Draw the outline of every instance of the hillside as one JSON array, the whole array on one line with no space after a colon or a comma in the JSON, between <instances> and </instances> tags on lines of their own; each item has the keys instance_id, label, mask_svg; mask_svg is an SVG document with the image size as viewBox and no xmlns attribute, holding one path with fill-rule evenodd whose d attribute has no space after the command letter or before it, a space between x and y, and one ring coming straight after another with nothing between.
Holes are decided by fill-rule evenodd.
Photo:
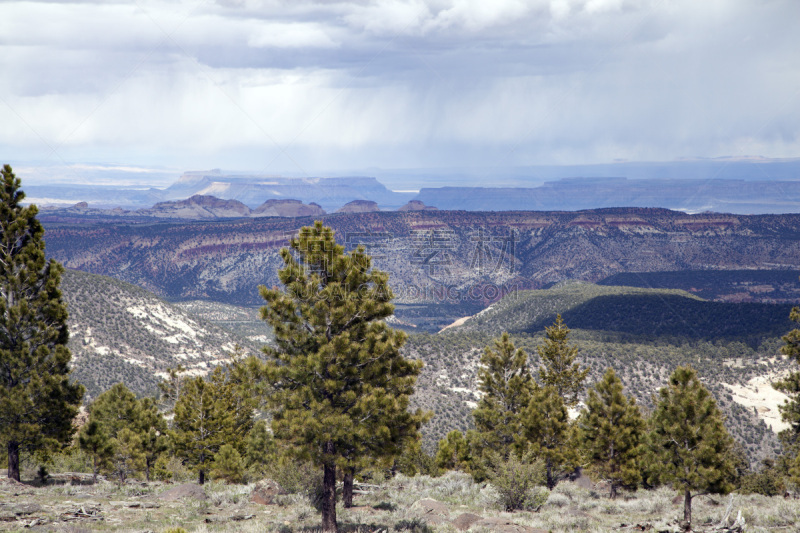
<instances>
[{"instance_id":1,"label":"hillside","mask_svg":"<svg viewBox=\"0 0 800 533\"><path fill-rule=\"evenodd\" d=\"M693 270L726 272L728 286L732 272L746 270L783 271L796 270L800 253L800 215L772 215L746 216L710 214L692 215L661 209L635 209L631 208L568 212L500 212L426 211L335 214L319 217L336 230L338 240L349 248L362 244L374 258L374 265L388 272L398 301L407 305L474 302L484 306L515 290L541 288L569 279L597 282L615 274ZM75 224L44 217L48 254L71 268L112 276L141 286L171 300L206 299L241 305L260 305L256 286L277 284L278 252L299 227L312 223L314 218L281 218L183 223L117 224L110 220L96 220ZM750 300L768 300L770 293L753 291Z\"/></svg>"},{"instance_id":2,"label":"hillside","mask_svg":"<svg viewBox=\"0 0 800 533\"><path fill-rule=\"evenodd\" d=\"M681 290L604 286L578 282L567 282L547 290L515 292L464 323L462 329L480 331L495 335L505 331L516 334L535 335L554 322L556 313L560 313L566 322L577 329L620 333L632 337L639 336L647 338L670 337L709 341L721 339L742 341L757 346L763 339L780 337L793 327L789 314L792 306L787 304L737 303L707 301Z\"/></svg>"},{"instance_id":3,"label":"hillside","mask_svg":"<svg viewBox=\"0 0 800 533\"><path fill-rule=\"evenodd\" d=\"M472 422L470 411L478 400L477 368L481 353L502 331L511 331L516 344L528 352L533 370L540 364L536 347L543 342L543 329L552 323L558 311L571 329L572 343L578 347L580 363L590 368L589 384L598 380L609 366L616 370L628 390L646 409L653 408L652 396L676 366L690 364L698 370L728 418L728 427L754 460L777 450L775 431L782 428L774 394L767 383L793 364L779 357L780 336L791 328L787 306L765 304L754 307L703 301L691 295L677 291L598 286L584 283L571 283L548 290L522 291L509 296L476 316L438 334L413 335L408 342L407 354L426 362L415 399L418 405L436 411L436 416L425 429L429 444L442 437L451 429L468 429Z\"/></svg>"},{"instance_id":4,"label":"hillside","mask_svg":"<svg viewBox=\"0 0 800 533\"><path fill-rule=\"evenodd\" d=\"M617 273L597 283L601 285L610 285L651 288L672 288L686 290L704 299L737 302L759 301L770 303L795 303L800 301L800 271L793 269L789 270L694 270L655 272Z\"/></svg>"},{"instance_id":5,"label":"hillside","mask_svg":"<svg viewBox=\"0 0 800 533\"><path fill-rule=\"evenodd\" d=\"M405 355L426 362L413 401L415 405L435 411L434 419L423 430L428 450L451 429L468 429L472 422L470 411L478 402L476 372L481 352L502 331L511 331L517 345L527 351L534 370L539 364L536 348L542 341L544 329L559 311L572 330L572 341L580 350L581 363L591 368L590 383L598 379L609 365L615 368L628 389L647 408L652 406L651 395L662 386L670 372L679 364L691 364L698 369L728 417L728 426L753 459L772 453L778 445L772 428L781 427L775 403L781 396L770 397L769 380L791 366L778 356L779 336L789 330L788 305L711 303L681 291L599 286L573 282L545 290L518 291L460 324L437 334L412 334L404 350ZM258 309L200 300L171 304L138 287L103 276L68 270L61 285L69 307L70 346L74 355L75 378L86 385L92 397L120 380L140 394L153 394L161 372L180 363L197 373L204 373L238 343L252 354L273 338L258 316ZM405 319L393 319L392 324L416 318L427 319L426 314L414 315L414 307L405 307Z\"/></svg>"},{"instance_id":6,"label":"hillside","mask_svg":"<svg viewBox=\"0 0 800 533\"><path fill-rule=\"evenodd\" d=\"M157 381L167 368L181 364L193 373L204 373L220 360L238 344L253 351L258 345L246 338L212 324L162 300L145 289L107 277L67 269L62 280L62 292L68 305L70 338L69 345L73 355L73 377L86 386L88 395L93 398L120 380L138 394L155 394Z\"/></svg>"}]
</instances>

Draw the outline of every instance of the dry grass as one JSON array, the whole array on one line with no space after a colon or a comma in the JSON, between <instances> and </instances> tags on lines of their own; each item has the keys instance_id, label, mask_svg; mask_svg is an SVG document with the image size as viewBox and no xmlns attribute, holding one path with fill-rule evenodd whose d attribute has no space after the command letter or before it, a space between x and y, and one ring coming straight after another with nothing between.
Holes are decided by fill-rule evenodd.
<instances>
[{"instance_id":1,"label":"dry grass","mask_svg":"<svg viewBox=\"0 0 800 533\"><path fill-rule=\"evenodd\" d=\"M40 520L30 530L76 533L96 531L145 532L162 533L170 528L180 527L195 533L231 532L235 533L317 531L320 520L319 513L304 496L281 495L278 505L263 506L250 503L251 485L227 485L213 482L205 485L207 500L162 501L156 497L171 486L159 483L118 485L107 481L93 486L33 486L0 482L0 520L12 508L35 503L41 510L14 520L0 522L0 531L21 531L35 519ZM424 518L412 506L418 500L428 498L444 503L449 511L447 519L452 520L466 511L485 517L500 517L518 524L555 532L598 532L619 531L622 525L651 524L655 530L671 530L682 513L682 505L671 503L676 493L666 487L626 494L616 500L570 483L561 483L549 496L546 503L536 512L502 513L496 489L487 484L476 484L465 474L450 472L438 478L398 476L385 482L371 494L357 495L354 509L338 508L337 513L343 531L349 533L385 531L436 532L457 532L453 524ZM741 510L747 522L747 532L800 531L800 502L753 495L697 497L694 507L695 531L707 530L722 519L731 501L731 519ZM98 509L99 521L88 517L64 520L77 510ZM476 524L470 531L477 533L491 529ZM247 518L240 521L231 520L236 516Z\"/></svg>"}]
</instances>

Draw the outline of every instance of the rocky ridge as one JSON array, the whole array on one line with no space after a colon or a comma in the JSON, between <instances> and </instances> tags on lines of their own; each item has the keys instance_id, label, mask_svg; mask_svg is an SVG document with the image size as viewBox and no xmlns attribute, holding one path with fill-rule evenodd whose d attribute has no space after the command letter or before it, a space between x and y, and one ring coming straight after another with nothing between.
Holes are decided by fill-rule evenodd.
<instances>
[{"instance_id":1,"label":"rocky ridge","mask_svg":"<svg viewBox=\"0 0 800 533\"><path fill-rule=\"evenodd\" d=\"M487 304L514 290L543 287L568 279L596 282L622 272L774 270L796 270L800 256L800 215L751 215L687 214L670 210L629 208L568 212L503 212L425 211L338 213L320 218L337 231L337 239L351 249L362 243L373 257L375 266L389 272L398 303L471 302ZM279 251L298 229L321 217L268 218L151 225L114 224L113 219L75 224L44 216L48 254L71 268L117 277L172 299L207 299L247 305L261 304L256 288L260 284L271 286L278 283ZM751 291L752 299L769 298L769 292Z\"/></svg>"}]
</instances>

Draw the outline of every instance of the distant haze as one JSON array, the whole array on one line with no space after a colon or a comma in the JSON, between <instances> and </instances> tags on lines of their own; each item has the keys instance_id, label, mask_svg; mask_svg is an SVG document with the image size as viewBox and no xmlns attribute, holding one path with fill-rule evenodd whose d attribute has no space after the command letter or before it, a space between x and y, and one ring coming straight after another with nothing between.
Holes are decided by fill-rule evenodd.
<instances>
[{"instance_id":1,"label":"distant haze","mask_svg":"<svg viewBox=\"0 0 800 533\"><path fill-rule=\"evenodd\" d=\"M169 178L170 172L111 168L107 178L97 166L50 167L38 171L75 173L75 180L33 181L33 185L26 185L27 201L43 206L67 207L70 215L226 218L248 216L266 201L296 201L315 204L328 212L335 212L350 202L359 202L359 208L393 210L401 208L411 200L417 201L416 209L435 208L451 210L496 211L518 210L526 211L571 210L617 207L661 207L692 213L707 211L744 214L783 213L800 213L800 159L768 160L761 158L725 158L664 163L620 163L604 165L515 167L484 169L490 177L481 176L476 169L403 169L376 173L379 177L359 175L314 178L224 171L220 169L186 172L167 186L113 186L113 180L136 179L153 181ZM256 216L301 216L290 210L280 215L270 207ZM36 173L36 168L22 167L21 174ZM118 208L112 213L99 213L97 209ZM129 210L145 208L145 212L134 214ZM232 200L237 204L219 202L215 199ZM191 197L195 199L188 204L179 203ZM147 208L159 203L154 211Z\"/></svg>"}]
</instances>

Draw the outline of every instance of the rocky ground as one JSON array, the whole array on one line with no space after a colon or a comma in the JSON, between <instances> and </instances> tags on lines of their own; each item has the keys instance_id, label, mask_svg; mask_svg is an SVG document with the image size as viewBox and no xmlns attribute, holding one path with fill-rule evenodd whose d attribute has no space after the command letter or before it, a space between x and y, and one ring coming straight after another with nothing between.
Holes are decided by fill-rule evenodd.
<instances>
[{"instance_id":1,"label":"rocky ground","mask_svg":"<svg viewBox=\"0 0 800 533\"><path fill-rule=\"evenodd\" d=\"M97 531L151 532L160 533L178 527L194 532L230 531L235 532L277 531L282 533L319 530L320 516L305 495L280 493L273 484L227 485L215 482L204 485L130 482L122 486L105 480L92 485L90 476L61 474L44 486L37 483L0 482L0 531L46 531L70 533ZM497 493L491 485L473 483L469 477L459 473L449 473L439 478L399 476L382 484L367 486L356 497L354 508L337 510L341 530L349 532L454 532L458 531L516 533L637 531L674 532L679 530L678 519L682 514L682 499L668 488L632 493L612 501L604 494L578 483L565 482L559 485L539 508L526 511L503 512L497 502ZM719 532L745 531L750 532L798 531L800 527L800 504L799 500L735 495L729 496L699 497L694 502L694 531Z\"/></svg>"}]
</instances>

